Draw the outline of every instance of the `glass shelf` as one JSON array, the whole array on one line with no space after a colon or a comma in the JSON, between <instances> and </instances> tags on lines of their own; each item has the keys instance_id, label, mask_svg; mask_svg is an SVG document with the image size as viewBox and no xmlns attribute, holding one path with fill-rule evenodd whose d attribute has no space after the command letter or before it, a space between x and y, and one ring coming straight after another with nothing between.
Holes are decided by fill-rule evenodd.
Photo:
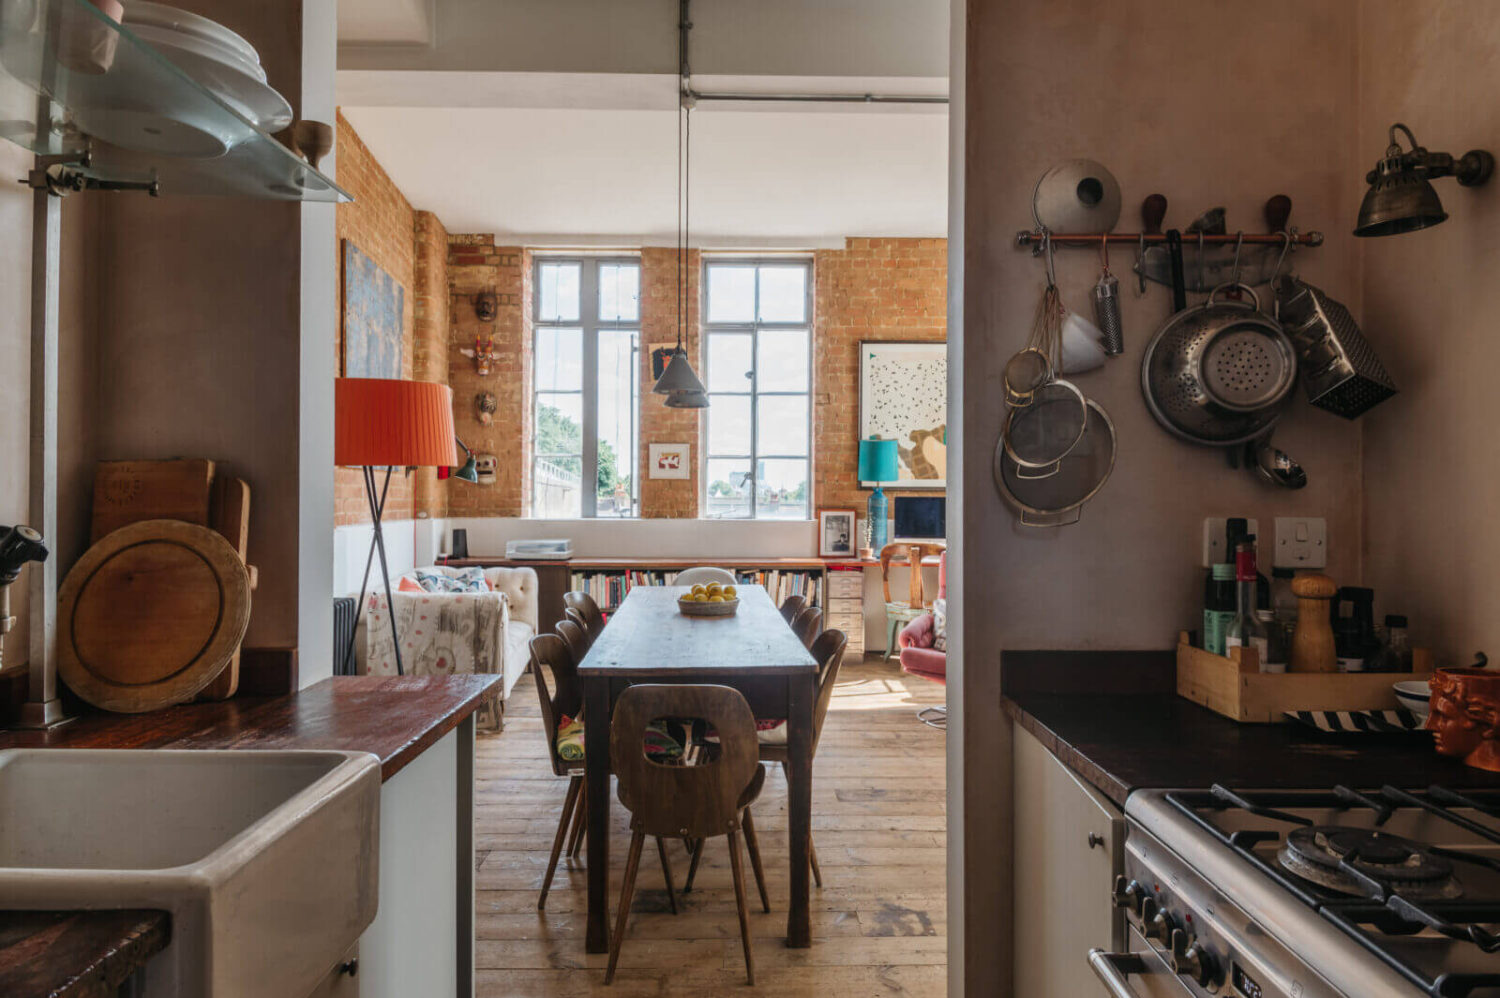
<instances>
[{"instance_id":1,"label":"glass shelf","mask_svg":"<svg viewBox=\"0 0 1500 998\"><path fill-rule=\"evenodd\" d=\"M104 182L157 183L161 196L233 196L279 200L330 202L351 201L350 195L230 104L85 0L0 0L0 136L41 155L65 155L90 150L90 162L80 172Z\"/></svg>"}]
</instances>

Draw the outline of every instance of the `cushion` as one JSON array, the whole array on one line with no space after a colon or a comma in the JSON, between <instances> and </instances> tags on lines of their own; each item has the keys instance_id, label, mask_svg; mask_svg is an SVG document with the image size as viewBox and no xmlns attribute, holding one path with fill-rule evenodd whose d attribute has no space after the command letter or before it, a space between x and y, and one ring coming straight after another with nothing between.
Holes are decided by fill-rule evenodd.
<instances>
[{"instance_id":1,"label":"cushion","mask_svg":"<svg viewBox=\"0 0 1500 998\"><path fill-rule=\"evenodd\" d=\"M756 733L758 743L769 745L786 745L788 741L787 734L786 719L756 719ZM705 741L716 745L719 741L717 730L709 729L705 736Z\"/></svg>"},{"instance_id":2,"label":"cushion","mask_svg":"<svg viewBox=\"0 0 1500 998\"><path fill-rule=\"evenodd\" d=\"M556 737L556 746L559 757L565 761L579 761L585 758L584 748L585 726L580 718L572 718L565 715L560 720ZM669 732L665 722L657 722L648 727L644 742L645 752L648 756L660 758L677 758L683 755L683 744Z\"/></svg>"},{"instance_id":3,"label":"cushion","mask_svg":"<svg viewBox=\"0 0 1500 998\"><path fill-rule=\"evenodd\" d=\"M421 593L427 591L416 581L408 576L402 576L399 581L397 591L402 592L414 592Z\"/></svg>"},{"instance_id":4,"label":"cushion","mask_svg":"<svg viewBox=\"0 0 1500 998\"><path fill-rule=\"evenodd\" d=\"M934 600L932 608L934 634L933 647L937 650L946 651L946 598L939 598Z\"/></svg>"},{"instance_id":5,"label":"cushion","mask_svg":"<svg viewBox=\"0 0 1500 998\"><path fill-rule=\"evenodd\" d=\"M482 593L491 591L482 569L475 567L462 570L450 575L425 569L416 569L417 582L428 593Z\"/></svg>"}]
</instances>

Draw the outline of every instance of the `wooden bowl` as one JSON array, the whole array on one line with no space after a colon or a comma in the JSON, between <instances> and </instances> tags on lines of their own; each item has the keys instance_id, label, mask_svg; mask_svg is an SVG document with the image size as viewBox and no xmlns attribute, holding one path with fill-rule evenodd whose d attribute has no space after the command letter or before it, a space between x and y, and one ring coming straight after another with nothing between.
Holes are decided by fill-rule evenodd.
<instances>
[{"instance_id":1,"label":"wooden bowl","mask_svg":"<svg viewBox=\"0 0 1500 998\"><path fill-rule=\"evenodd\" d=\"M686 616L697 617L724 617L734 615L737 611L740 601L736 598L720 602L699 602L679 598L678 602L681 613Z\"/></svg>"}]
</instances>

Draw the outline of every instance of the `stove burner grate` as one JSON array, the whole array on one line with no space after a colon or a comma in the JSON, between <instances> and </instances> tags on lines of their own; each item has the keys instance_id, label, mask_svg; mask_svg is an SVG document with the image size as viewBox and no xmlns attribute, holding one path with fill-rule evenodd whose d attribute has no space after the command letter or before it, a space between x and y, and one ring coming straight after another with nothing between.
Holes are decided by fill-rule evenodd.
<instances>
[{"instance_id":1,"label":"stove burner grate","mask_svg":"<svg viewBox=\"0 0 1500 998\"><path fill-rule=\"evenodd\" d=\"M1288 833L1277 856L1282 866L1296 875L1331 890L1356 897L1385 897L1395 892L1415 900L1454 899L1463 893L1450 861L1434 853L1421 843L1377 830L1339 826L1302 826Z\"/></svg>"}]
</instances>

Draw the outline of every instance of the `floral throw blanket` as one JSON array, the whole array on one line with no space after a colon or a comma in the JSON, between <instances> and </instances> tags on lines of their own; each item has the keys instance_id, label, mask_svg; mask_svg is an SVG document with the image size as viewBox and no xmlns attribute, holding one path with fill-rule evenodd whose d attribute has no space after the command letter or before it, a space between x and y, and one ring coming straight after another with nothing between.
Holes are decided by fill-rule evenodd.
<instances>
[{"instance_id":1,"label":"floral throw blanket","mask_svg":"<svg viewBox=\"0 0 1500 998\"><path fill-rule=\"evenodd\" d=\"M496 592L439 594L394 592L395 623L400 636L402 664L407 675L495 674L501 671L506 626L509 622L509 606L505 595ZM365 672L372 675L396 675L390 611L384 593L368 595L365 610L367 616ZM480 708L479 719L484 727L499 728L498 692Z\"/></svg>"}]
</instances>

